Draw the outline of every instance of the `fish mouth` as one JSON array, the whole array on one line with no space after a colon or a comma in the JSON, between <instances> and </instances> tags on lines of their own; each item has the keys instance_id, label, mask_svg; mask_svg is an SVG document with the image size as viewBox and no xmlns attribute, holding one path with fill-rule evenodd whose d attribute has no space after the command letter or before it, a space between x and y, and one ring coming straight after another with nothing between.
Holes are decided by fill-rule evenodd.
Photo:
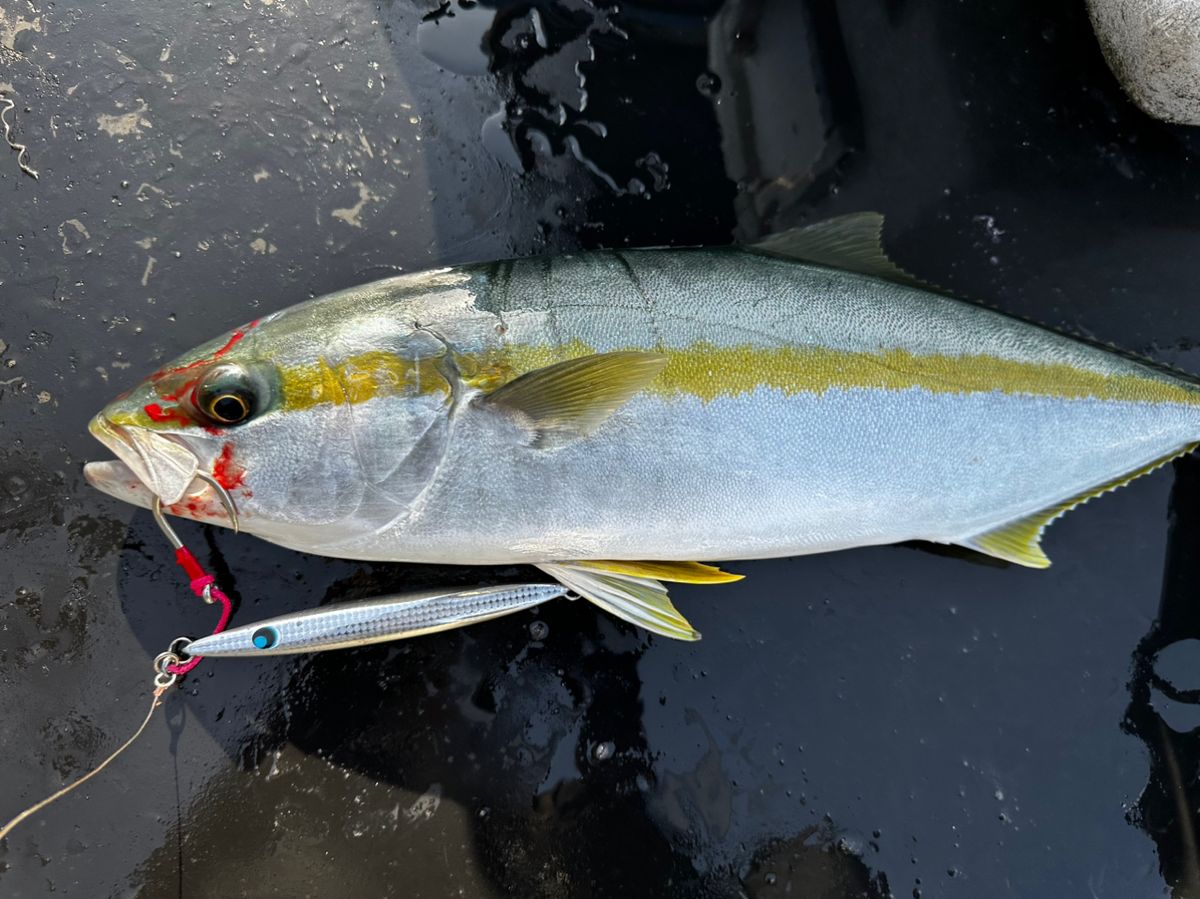
<instances>
[{"instance_id":1,"label":"fish mouth","mask_svg":"<svg viewBox=\"0 0 1200 899\"><path fill-rule=\"evenodd\" d=\"M199 459L189 447L173 435L115 425L103 415L98 415L89 424L89 432L114 453L118 459L85 464L83 473L88 484L117 499L145 508L155 510L160 526L169 531L157 510L161 507L171 514L239 529L237 510L226 489L210 474L200 468Z\"/></svg>"},{"instance_id":2,"label":"fish mouth","mask_svg":"<svg viewBox=\"0 0 1200 899\"><path fill-rule=\"evenodd\" d=\"M234 533L239 531L238 509L224 486L211 474L200 467L197 455L178 437L134 427L130 428L114 424L101 413L89 422L88 431L116 454L116 459L105 462L88 462L83 468L84 479L92 486L111 497L153 511L158 525L174 544L179 540L162 516L162 511L197 521L233 528Z\"/></svg>"},{"instance_id":3,"label":"fish mouth","mask_svg":"<svg viewBox=\"0 0 1200 899\"><path fill-rule=\"evenodd\" d=\"M129 428L113 424L102 413L91 420L88 431L114 453L121 462L155 495L166 505L178 503L188 491L199 472L199 460L193 451L175 437L141 428Z\"/></svg>"},{"instance_id":4,"label":"fish mouth","mask_svg":"<svg viewBox=\"0 0 1200 899\"><path fill-rule=\"evenodd\" d=\"M84 465L83 474L89 485L114 498L147 509L151 509L157 496L127 464L119 460L89 462Z\"/></svg>"}]
</instances>

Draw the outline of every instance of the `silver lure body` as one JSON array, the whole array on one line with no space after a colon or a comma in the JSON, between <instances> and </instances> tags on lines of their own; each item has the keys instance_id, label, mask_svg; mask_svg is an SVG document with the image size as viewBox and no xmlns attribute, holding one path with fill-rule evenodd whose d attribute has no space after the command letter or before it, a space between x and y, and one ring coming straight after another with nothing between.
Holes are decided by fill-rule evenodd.
<instances>
[{"instance_id":1,"label":"silver lure body","mask_svg":"<svg viewBox=\"0 0 1200 899\"><path fill-rule=\"evenodd\" d=\"M556 584L516 584L456 592L427 591L386 598L342 603L285 615L241 626L190 642L185 648L187 655L222 658L294 654L360 646L432 633L484 621L532 607L567 594L567 588Z\"/></svg>"}]
</instances>

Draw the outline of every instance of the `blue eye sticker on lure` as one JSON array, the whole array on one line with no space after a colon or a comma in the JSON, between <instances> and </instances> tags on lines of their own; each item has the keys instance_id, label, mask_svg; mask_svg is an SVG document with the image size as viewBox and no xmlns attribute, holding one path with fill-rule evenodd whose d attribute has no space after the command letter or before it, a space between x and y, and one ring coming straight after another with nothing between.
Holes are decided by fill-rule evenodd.
<instances>
[{"instance_id":1,"label":"blue eye sticker on lure","mask_svg":"<svg viewBox=\"0 0 1200 899\"><path fill-rule=\"evenodd\" d=\"M267 626L257 629L252 636L252 643L258 649L263 650L272 648L278 642L279 636L275 628Z\"/></svg>"}]
</instances>

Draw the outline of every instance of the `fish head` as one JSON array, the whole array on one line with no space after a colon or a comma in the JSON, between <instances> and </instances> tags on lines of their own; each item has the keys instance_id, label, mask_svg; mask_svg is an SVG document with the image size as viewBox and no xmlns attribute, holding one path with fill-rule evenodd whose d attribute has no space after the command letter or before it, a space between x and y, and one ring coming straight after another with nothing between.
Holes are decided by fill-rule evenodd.
<instances>
[{"instance_id":1,"label":"fish head","mask_svg":"<svg viewBox=\"0 0 1200 899\"><path fill-rule=\"evenodd\" d=\"M118 457L115 461L89 463L84 470L89 483L112 496L148 508L157 496L168 513L225 526L232 524L216 491L203 476L218 483L233 501L241 528L285 545L315 550L338 535L337 524L352 532L381 527L404 511L428 481L443 451L454 390L445 340L385 306L364 311L317 300L238 328L181 356L105 407L90 423L88 430Z\"/></svg>"}]
</instances>

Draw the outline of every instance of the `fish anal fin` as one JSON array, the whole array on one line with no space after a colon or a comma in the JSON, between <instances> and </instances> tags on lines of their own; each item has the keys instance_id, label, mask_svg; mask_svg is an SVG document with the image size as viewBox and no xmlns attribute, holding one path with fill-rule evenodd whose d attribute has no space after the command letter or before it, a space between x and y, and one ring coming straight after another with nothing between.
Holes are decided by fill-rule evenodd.
<instances>
[{"instance_id":1,"label":"fish anal fin","mask_svg":"<svg viewBox=\"0 0 1200 899\"><path fill-rule=\"evenodd\" d=\"M667 364L667 357L656 352L619 351L585 356L556 363L524 374L487 395L483 401L487 405L516 412L536 430L581 435L587 435L655 379Z\"/></svg>"},{"instance_id":2,"label":"fish anal fin","mask_svg":"<svg viewBox=\"0 0 1200 899\"><path fill-rule=\"evenodd\" d=\"M673 605L664 586L658 578L634 574L634 570L646 571L638 565L663 566L652 570L662 571L672 563L636 563L579 561L541 564L537 566L566 587L613 615L662 636L685 641L698 641L701 636ZM677 576L709 577L706 583L718 582L709 566L697 566L711 572L705 575L690 570L691 563L682 563L686 568L674 572ZM722 578L728 579L734 576L718 571Z\"/></svg>"},{"instance_id":3,"label":"fish anal fin","mask_svg":"<svg viewBox=\"0 0 1200 899\"><path fill-rule=\"evenodd\" d=\"M1052 522L1083 503L1124 486L1136 479L1154 471L1180 456L1190 453L1200 445L1193 443L1111 480L1034 513L965 539L956 542L960 545L1006 561L1033 568L1045 568L1052 564L1041 548L1040 541L1045 530Z\"/></svg>"},{"instance_id":4,"label":"fish anal fin","mask_svg":"<svg viewBox=\"0 0 1200 899\"><path fill-rule=\"evenodd\" d=\"M753 244L748 248L753 251L850 271L916 287L928 286L895 264L882 249L881 239L884 217L878 212L857 212L775 234Z\"/></svg>"}]
</instances>

